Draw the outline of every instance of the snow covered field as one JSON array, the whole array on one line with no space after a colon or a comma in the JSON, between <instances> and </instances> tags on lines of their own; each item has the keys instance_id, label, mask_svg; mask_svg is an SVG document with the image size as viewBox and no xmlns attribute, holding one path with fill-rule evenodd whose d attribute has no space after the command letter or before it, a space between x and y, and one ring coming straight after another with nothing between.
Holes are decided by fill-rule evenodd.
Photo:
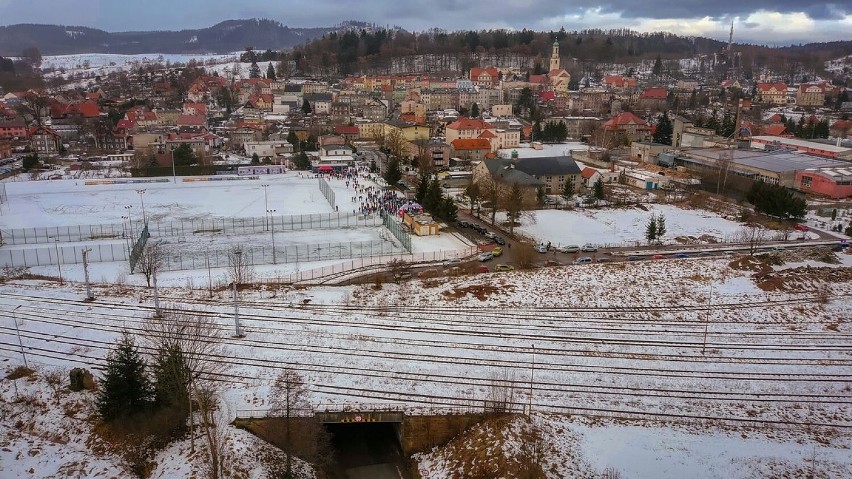
<instances>
[{"instance_id":1,"label":"snow covered field","mask_svg":"<svg viewBox=\"0 0 852 479\"><path fill-rule=\"evenodd\" d=\"M529 218L522 219L521 233L542 242L550 242L555 245L581 244L590 243L596 244L645 243L645 226L653 214L661 214L665 215L667 232L663 242L672 242L677 236L693 236L710 235L720 240L734 235L742 228L742 224L725 219L712 212L700 210L684 210L674 205L647 205L647 211L638 208L616 209L539 210L535 212L535 223L531 222Z\"/></svg>"},{"instance_id":2,"label":"snow covered field","mask_svg":"<svg viewBox=\"0 0 852 479\"><path fill-rule=\"evenodd\" d=\"M107 74L119 71L127 71L138 68L143 65L158 63L178 63L187 64L191 59L205 66L237 61L239 54L160 54L156 53L127 55L123 54L110 54L89 53L85 54L55 55L43 57L41 69L65 70L64 77L68 78L77 74L103 76Z\"/></svg>"},{"instance_id":3,"label":"snow covered field","mask_svg":"<svg viewBox=\"0 0 852 479\"><path fill-rule=\"evenodd\" d=\"M556 421L557 440L577 441L594 471L612 465L629 477L645 478L655 463L662 478L677 478L690 471L696 477L766 477L776 467L802 466L815 445L823 477L847 477L851 468L847 448L852 446L852 403L849 398L850 345L849 254L843 254L844 264L830 267L836 276L815 276L826 264L775 273L780 279L761 279L760 287L749 271L731 269L725 260L698 260L591 265L386 285L379 292L368 286L332 288L275 288L241 292L240 316L248 336L237 341L228 339L228 404L238 415L262 409L270 379L285 365L299 369L310 385L312 403L354 407L366 403L404 404L410 413L437 410L447 407L479 407L492 393L492 381L505 373L515 387L518 405L526 405L533 370L532 405L538 413L597 418L590 427ZM18 320L24 349L32 365L97 368L123 327L137 333L153 308L148 290L107 285L96 288L97 301L83 304L81 287L17 280L0 286L0 309L7 312L0 324L0 362L18 365L21 357L11 311ZM216 322L226 338L234 329L228 291L215 291L211 301L205 292L171 288L161 290L161 301L198 311ZM656 423L655 429L618 425L623 420ZM827 286L828 302L817 302L813 296ZM704 352L703 331L709 331Z\"/></svg>"}]
</instances>

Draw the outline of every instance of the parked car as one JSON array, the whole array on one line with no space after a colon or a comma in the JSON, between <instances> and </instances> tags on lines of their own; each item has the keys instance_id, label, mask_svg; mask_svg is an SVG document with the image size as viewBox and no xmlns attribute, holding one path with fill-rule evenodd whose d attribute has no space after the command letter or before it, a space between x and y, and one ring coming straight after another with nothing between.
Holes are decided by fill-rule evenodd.
<instances>
[{"instance_id":1,"label":"parked car","mask_svg":"<svg viewBox=\"0 0 852 479\"><path fill-rule=\"evenodd\" d=\"M484 252L479 255L478 258L479 261L482 262L488 261L493 259L493 254L490 252Z\"/></svg>"},{"instance_id":2,"label":"parked car","mask_svg":"<svg viewBox=\"0 0 852 479\"><path fill-rule=\"evenodd\" d=\"M652 259L655 260L667 259L667 256L663 254L656 254L654 255L653 255Z\"/></svg>"},{"instance_id":3,"label":"parked car","mask_svg":"<svg viewBox=\"0 0 852 479\"><path fill-rule=\"evenodd\" d=\"M406 280L411 279L412 276L410 272L404 271L405 272L401 272L394 274L394 279L398 281L401 280Z\"/></svg>"},{"instance_id":4,"label":"parked car","mask_svg":"<svg viewBox=\"0 0 852 479\"><path fill-rule=\"evenodd\" d=\"M566 253L575 253L580 251L580 246L576 245L568 245L561 248L561 252Z\"/></svg>"},{"instance_id":5,"label":"parked car","mask_svg":"<svg viewBox=\"0 0 852 479\"><path fill-rule=\"evenodd\" d=\"M470 223L469 223L465 221L458 221L457 225L461 228L466 228L470 227Z\"/></svg>"},{"instance_id":6,"label":"parked car","mask_svg":"<svg viewBox=\"0 0 852 479\"><path fill-rule=\"evenodd\" d=\"M514 266L506 264L500 264L495 267L495 271L512 271L515 269Z\"/></svg>"},{"instance_id":7,"label":"parked car","mask_svg":"<svg viewBox=\"0 0 852 479\"><path fill-rule=\"evenodd\" d=\"M489 232L491 231L484 233L484 236L490 239L494 240L498 237L497 236L494 232Z\"/></svg>"},{"instance_id":8,"label":"parked car","mask_svg":"<svg viewBox=\"0 0 852 479\"><path fill-rule=\"evenodd\" d=\"M453 266L461 264L461 260L457 258L453 258L451 259L446 260L443 262L443 266Z\"/></svg>"},{"instance_id":9,"label":"parked car","mask_svg":"<svg viewBox=\"0 0 852 479\"><path fill-rule=\"evenodd\" d=\"M553 260L549 260L544 263L544 267L560 266L563 264L559 261Z\"/></svg>"},{"instance_id":10,"label":"parked car","mask_svg":"<svg viewBox=\"0 0 852 479\"><path fill-rule=\"evenodd\" d=\"M676 253L674 256L674 258L679 259L683 259L690 258L690 255L686 253Z\"/></svg>"},{"instance_id":11,"label":"parked car","mask_svg":"<svg viewBox=\"0 0 852 479\"><path fill-rule=\"evenodd\" d=\"M499 245L501 245L501 246L506 244L506 241L501 237L497 237L493 240Z\"/></svg>"},{"instance_id":12,"label":"parked car","mask_svg":"<svg viewBox=\"0 0 852 479\"><path fill-rule=\"evenodd\" d=\"M612 259L603 257L605 258L598 258L596 261L596 262L601 263L607 263L612 262Z\"/></svg>"},{"instance_id":13,"label":"parked car","mask_svg":"<svg viewBox=\"0 0 852 479\"><path fill-rule=\"evenodd\" d=\"M536 246L536 251L543 254L548 252L548 249L546 245L544 244L540 244Z\"/></svg>"},{"instance_id":14,"label":"parked car","mask_svg":"<svg viewBox=\"0 0 852 479\"><path fill-rule=\"evenodd\" d=\"M804 232L809 231L809 227L803 224L798 224L794 226L794 228L795 230Z\"/></svg>"},{"instance_id":15,"label":"parked car","mask_svg":"<svg viewBox=\"0 0 852 479\"><path fill-rule=\"evenodd\" d=\"M574 264L585 264L592 263L593 259L591 257L587 256L582 256L584 257L580 257L575 260Z\"/></svg>"},{"instance_id":16,"label":"parked car","mask_svg":"<svg viewBox=\"0 0 852 479\"><path fill-rule=\"evenodd\" d=\"M627 257L627 261L637 261L645 259L642 257L644 256L634 255L630 255Z\"/></svg>"},{"instance_id":17,"label":"parked car","mask_svg":"<svg viewBox=\"0 0 852 479\"><path fill-rule=\"evenodd\" d=\"M500 246L498 246L491 250L492 255L495 257L501 256L503 253L503 248Z\"/></svg>"},{"instance_id":18,"label":"parked car","mask_svg":"<svg viewBox=\"0 0 852 479\"><path fill-rule=\"evenodd\" d=\"M487 273L491 271L489 269L487 265L482 264L484 265L479 265L478 270L479 273Z\"/></svg>"},{"instance_id":19,"label":"parked car","mask_svg":"<svg viewBox=\"0 0 852 479\"><path fill-rule=\"evenodd\" d=\"M581 251L584 252L597 252L598 248L595 246L591 244L586 244L582 246Z\"/></svg>"}]
</instances>

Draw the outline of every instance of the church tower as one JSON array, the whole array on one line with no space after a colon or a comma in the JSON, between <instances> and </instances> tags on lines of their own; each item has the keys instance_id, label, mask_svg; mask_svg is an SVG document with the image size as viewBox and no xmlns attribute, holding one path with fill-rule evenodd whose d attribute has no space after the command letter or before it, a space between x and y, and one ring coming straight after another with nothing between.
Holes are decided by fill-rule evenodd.
<instances>
[{"instance_id":1,"label":"church tower","mask_svg":"<svg viewBox=\"0 0 852 479\"><path fill-rule=\"evenodd\" d=\"M552 54L550 60L550 71L562 69L560 67L559 49L559 45L558 40L555 40L552 47Z\"/></svg>"}]
</instances>

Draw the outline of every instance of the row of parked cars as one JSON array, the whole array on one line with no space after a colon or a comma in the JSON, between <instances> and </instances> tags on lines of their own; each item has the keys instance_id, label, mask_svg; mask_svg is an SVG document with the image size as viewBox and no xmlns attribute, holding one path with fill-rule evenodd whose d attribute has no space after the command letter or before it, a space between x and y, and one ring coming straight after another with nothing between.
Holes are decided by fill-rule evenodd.
<instances>
[{"instance_id":1,"label":"row of parked cars","mask_svg":"<svg viewBox=\"0 0 852 479\"><path fill-rule=\"evenodd\" d=\"M499 245L505 245L506 243L504 239L496 235L496 233L489 231L484 227L474 223L463 221L458 221L456 225L460 228L468 228L481 234L487 238L494 241Z\"/></svg>"}]
</instances>

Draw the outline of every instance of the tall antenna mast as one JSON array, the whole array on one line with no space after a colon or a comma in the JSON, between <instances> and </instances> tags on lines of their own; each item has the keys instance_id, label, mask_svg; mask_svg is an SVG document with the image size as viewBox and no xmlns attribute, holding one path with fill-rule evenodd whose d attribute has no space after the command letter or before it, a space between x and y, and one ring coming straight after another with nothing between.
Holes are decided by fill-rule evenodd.
<instances>
[{"instance_id":1,"label":"tall antenna mast","mask_svg":"<svg viewBox=\"0 0 852 479\"><path fill-rule=\"evenodd\" d=\"M734 28L734 22L732 19L729 37L728 52L732 52L732 40Z\"/></svg>"}]
</instances>

